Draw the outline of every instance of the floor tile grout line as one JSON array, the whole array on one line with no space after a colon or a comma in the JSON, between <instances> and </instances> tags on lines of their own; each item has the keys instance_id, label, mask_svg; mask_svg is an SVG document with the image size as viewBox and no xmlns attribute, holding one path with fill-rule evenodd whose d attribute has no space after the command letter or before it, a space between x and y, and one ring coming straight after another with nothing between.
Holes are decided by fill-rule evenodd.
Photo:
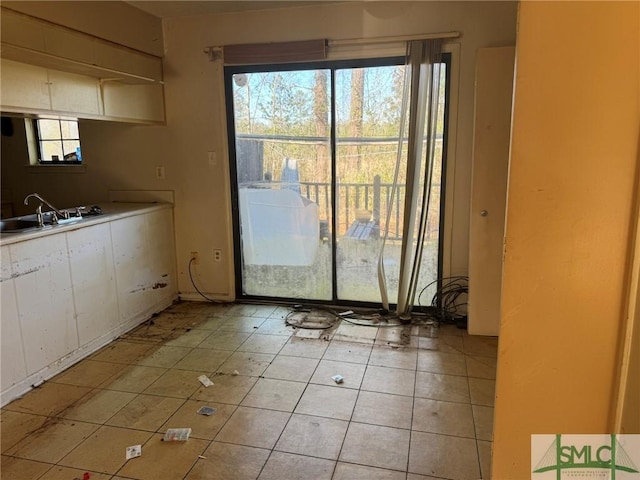
<instances>
[{"instance_id":1,"label":"floor tile grout line","mask_svg":"<svg viewBox=\"0 0 640 480\"><path fill-rule=\"evenodd\" d=\"M409 439L409 443L407 453L406 470L406 474L408 478L411 465L411 451L413 438L414 426L415 405L416 401L416 396L418 385L418 377L417 362L414 377L414 386L412 399L411 412L410 426Z\"/></svg>"},{"instance_id":2,"label":"floor tile grout line","mask_svg":"<svg viewBox=\"0 0 640 480\"><path fill-rule=\"evenodd\" d=\"M467 385L469 393L469 397L471 406L473 427L474 431L474 438L475 448L477 459L477 467L480 474L481 480L483 476L482 469L480 459L480 454L479 447L477 439L477 433L475 417L473 410L473 400L471 394L471 385L469 381L469 377L467 375ZM466 358L465 360L465 368L466 366Z\"/></svg>"},{"instance_id":3,"label":"floor tile grout line","mask_svg":"<svg viewBox=\"0 0 640 480\"><path fill-rule=\"evenodd\" d=\"M331 479L335 476L336 472L348 433L353 422L353 418L360 396L362 386L366 373L368 366L369 361L372 355L373 347L369 351L367 357L367 361L358 390L354 404L347 426L346 430L339 449L334 467L332 472ZM326 349L325 352L326 355Z\"/></svg>"}]
</instances>

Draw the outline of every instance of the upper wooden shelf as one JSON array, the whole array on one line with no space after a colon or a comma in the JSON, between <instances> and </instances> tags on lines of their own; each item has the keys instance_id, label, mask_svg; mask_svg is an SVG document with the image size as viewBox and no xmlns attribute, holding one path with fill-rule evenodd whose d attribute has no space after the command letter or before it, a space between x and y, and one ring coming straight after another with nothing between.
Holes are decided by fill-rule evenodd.
<instances>
[{"instance_id":1,"label":"upper wooden shelf","mask_svg":"<svg viewBox=\"0 0 640 480\"><path fill-rule=\"evenodd\" d=\"M56 70L94 77L106 81L116 81L127 84L163 84L164 82L160 79L144 76L100 66L88 64L75 60L54 55L11 44L4 42L0 42L0 57L5 59Z\"/></svg>"},{"instance_id":2,"label":"upper wooden shelf","mask_svg":"<svg viewBox=\"0 0 640 480\"><path fill-rule=\"evenodd\" d=\"M98 78L104 81L115 81L127 84L163 84L162 59L158 57L81 32L1 7L0 11L1 31L0 56L6 59L51 69Z\"/></svg>"}]
</instances>

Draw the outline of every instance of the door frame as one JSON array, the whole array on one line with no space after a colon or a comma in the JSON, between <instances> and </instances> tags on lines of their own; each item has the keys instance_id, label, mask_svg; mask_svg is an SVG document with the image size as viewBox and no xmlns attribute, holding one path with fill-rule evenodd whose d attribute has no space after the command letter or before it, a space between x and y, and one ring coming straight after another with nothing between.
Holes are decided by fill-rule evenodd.
<instances>
[{"instance_id":1,"label":"door frame","mask_svg":"<svg viewBox=\"0 0 640 480\"><path fill-rule=\"evenodd\" d=\"M330 95L331 123L330 127L331 163L331 200L332 284L332 300L303 299L305 304L329 305L339 305L368 308L379 307L379 303L338 299L337 295L336 240L336 207L335 196L336 186L335 77L334 72L341 69L404 65L406 57L396 56L387 56L371 58L347 59L293 63L225 66L223 71L225 97L230 189L231 201L232 236L234 253L235 300L242 300L294 304L299 304L301 299L290 297L268 297L243 293L242 276L243 263L240 230L239 190L237 176L235 117L233 87L233 74L250 73L323 69L330 69ZM438 277L442 277L444 271L450 271L445 264L445 258L450 257L445 247L450 240L445 233L445 224L449 223L450 210L446 208L448 196L447 180L450 171L449 154L455 134L455 119L450 115L452 98L457 102L457 80L459 73L459 68L454 60L459 52L459 44L450 44L443 47L442 61L446 66L444 124L442 156L441 192L439 211L438 266ZM450 130L454 130L454 136L450 135ZM456 65L454 72L451 65Z\"/></svg>"}]
</instances>

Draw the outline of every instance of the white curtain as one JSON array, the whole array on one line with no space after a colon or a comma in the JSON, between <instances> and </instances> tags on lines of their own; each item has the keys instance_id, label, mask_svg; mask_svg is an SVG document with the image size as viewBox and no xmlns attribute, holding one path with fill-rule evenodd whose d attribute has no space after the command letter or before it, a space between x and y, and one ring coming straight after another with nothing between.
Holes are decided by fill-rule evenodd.
<instances>
[{"instance_id":1,"label":"white curtain","mask_svg":"<svg viewBox=\"0 0 640 480\"><path fill-rule=\"evenodd\" d=\"M401 122L396 169L391 201L389 205L393 205L393 198L397 193L397 182L402 155L403 139L407 136L406 192L403 216L403 228L402 247L398 285L397 313L401 315L409 314L413 306L417 287L425 237L431 192L439 102L438 97L440 89L442 40L439 39L408 41L402 118ZM384 267L384 249L387 237L385 234L378 265L378 277L383 307L389 311L389 304ZM391 211L387 211L387 225L389 224ZM405 121L407 108L409 117L408 125Z\"/></svg>"}]
</instances>

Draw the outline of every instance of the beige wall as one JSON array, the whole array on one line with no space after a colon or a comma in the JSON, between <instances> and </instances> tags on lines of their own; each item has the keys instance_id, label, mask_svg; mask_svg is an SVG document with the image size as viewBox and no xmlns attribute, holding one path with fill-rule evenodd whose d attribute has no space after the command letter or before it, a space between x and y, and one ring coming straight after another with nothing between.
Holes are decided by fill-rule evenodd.
<instances>
[{"instance_id":1,"label":"beige wall","mask_svg":"<svg viewBox=\"0 0 640 480\"><path fill-rule=\"evenodd\" d=\"M226 125L222 65L209 61L202 51L205 46L238 43L280 41L325 37L331 39L384 36L457 30L461 32L460 46L460 70L457 127L456 165L448 180L452 201L453 220L448 227L452 252L451 274L467 273L467 261L473 115L473 91L476 50L481 47L514 45L516 4L512 2L373 2L368 4L350 3L225 15L180 18L166 21L164 26L167 127L141 127L93 122L82 124L83 155L86 159L87 171L80 183L69 175L58 177L57 186L45 185L54 193L71 202L72 196L105 194L109 189L175 189L177 250L180 292L193 292L185 269L191 251L200 251L199 286L208 293L223 298L231 298L234 290L226 137ZM155 180L155 165L165 165L166 180ZM214 248L223 250L224 262L214 263L212 254ZM216 152L218 162L210 165L208 152ZM71 182L76 191L65 189L66 182Z\"/></svg>"},{"instance_id":2,"label":"beige wall","mask_svg":"<svg viewBox=\"0 0 640 480\"><path fill-rule=\"evenodd\" d=\"M519 13L516 84L508 199L501 332L499 347L494 436L493 479L530 479L530 435L534 433L606 433L613 429L610 416L617 379L617 350L624 317L636 177L640 174L638 153L640 120L640 2L522 2Z\"/></svg>"}]
</instances>

